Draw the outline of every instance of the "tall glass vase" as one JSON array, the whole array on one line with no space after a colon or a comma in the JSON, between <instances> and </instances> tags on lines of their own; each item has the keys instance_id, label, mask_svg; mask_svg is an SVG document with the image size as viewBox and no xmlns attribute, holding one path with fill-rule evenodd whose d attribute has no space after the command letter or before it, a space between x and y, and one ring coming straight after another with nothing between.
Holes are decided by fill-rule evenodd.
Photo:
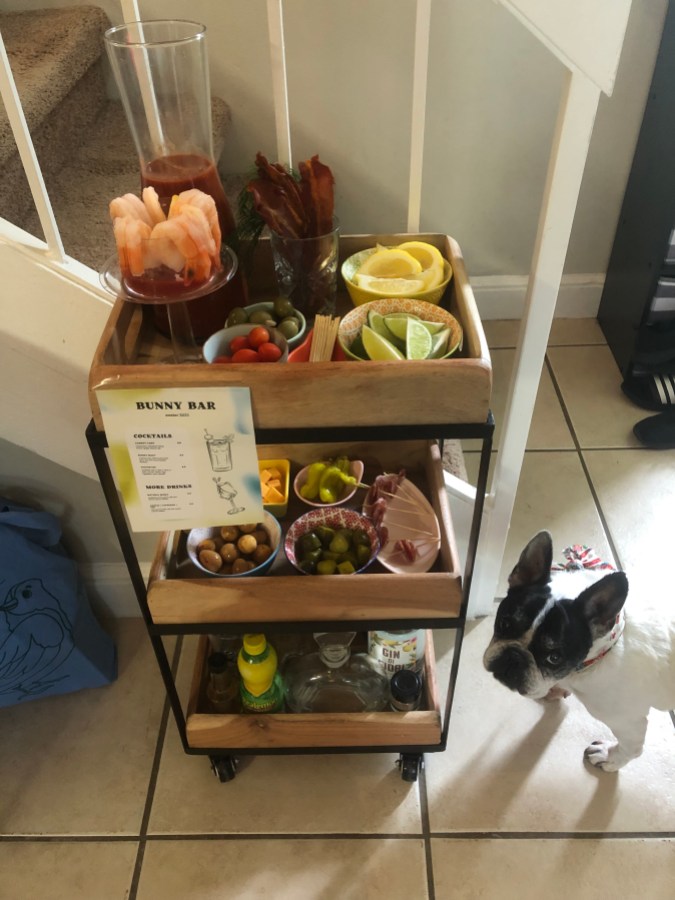
<instances>
[{"instance_id":1,"label":"tall glass vase","mask_svg":"<svg viewBox=\"0 0 675 900\"><path fill-rule=\"evenodd\" d=\"M194 187L212 196L216 204L223 241L228 244L235 232L235 220L216 167L213 150L211 103L205 26L195 22L175 20L153 20L129 23L111 28L105 34L105 46L139 158L141 187L154 186L166 213L173 195ZM246 304L246 286L240 269L230 283L203 297L189 302L189 313L195 337L200 342L222 327L231 309ZM169 333L165 307L156 306L155 321L160 330Z\"/></svg>"}]
</instances>

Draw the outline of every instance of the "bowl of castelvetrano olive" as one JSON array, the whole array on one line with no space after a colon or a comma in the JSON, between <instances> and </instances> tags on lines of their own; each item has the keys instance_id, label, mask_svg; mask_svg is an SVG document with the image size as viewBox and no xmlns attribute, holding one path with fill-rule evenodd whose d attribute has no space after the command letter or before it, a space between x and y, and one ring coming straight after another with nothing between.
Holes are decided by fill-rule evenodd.
<instances>
[{"instance_id":1,"label":"bowl of castelvetrano olive","mask_svg":"<svg viewBox=\"0 0 675 900\"><path fill-rule=\"evenodd\" d=\"M293 522L286 534L284 548L287 558L300 573L314 575L345 575L362 573L376 558L380 549L380 540L371 519L349 508L314 508Z\"/></svg>"}]
</instances>

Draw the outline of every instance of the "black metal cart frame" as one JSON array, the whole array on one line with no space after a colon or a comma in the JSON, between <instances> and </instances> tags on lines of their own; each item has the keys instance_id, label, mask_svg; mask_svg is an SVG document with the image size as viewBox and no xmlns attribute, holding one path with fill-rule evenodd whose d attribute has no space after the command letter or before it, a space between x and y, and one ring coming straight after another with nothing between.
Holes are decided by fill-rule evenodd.
<instances>
[{"instance_id":1,"label":"black metal cart frame","mask_svg":"<svg viewBox=\"0 0 675 900\"><path fill-rule=\"evenodd\" d=\"M462 598L459 614L452 618L379 619L359 622L360 630L393 629L405 627L451 629L456 631L440 743L431 745L364 746L243 748L229 751L225 748L195 748L188 745L185 715L162 639L162 635L204 634L214 632L214 623L158 625L153 622L147 600L147 587L142 574L126 517L106 452L108 442L105 433L97 430L92 419L86 430L86 436L115 530L160 671L185 754L209 756L214 770L222 782L233 778L236 766L235 756L291 754L387 752L399 753L403 779L414 782L424 753L444 751L446 747L466 621L475 559L477 551L485 498L494 429L494 419L490 411L483 424L362 426L341 428L261 429L256 430L256 443L306 443L326 441L345 442L363 440L371 441L429 439L441 442L446 439L480 439L482 444L474 507L462 580ZM344 628L345 621L303 621L264 624L266 631L272 633L284 631L309 632ZM259 630L260 622L230 624L223 622L234 634Z\"/></svg>"}]
</instances>

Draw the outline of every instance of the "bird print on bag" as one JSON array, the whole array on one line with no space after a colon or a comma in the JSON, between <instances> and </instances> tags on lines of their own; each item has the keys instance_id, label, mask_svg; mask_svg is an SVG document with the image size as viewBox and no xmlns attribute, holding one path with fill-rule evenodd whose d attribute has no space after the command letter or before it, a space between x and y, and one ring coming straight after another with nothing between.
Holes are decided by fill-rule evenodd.
<instances>
[{"instance_id":1,"label":"bird print on bag","mask_svg":"<svg viewBox=\"0 0 675 900\"><path fill-rule=\"evenodd\" d=\"M59 676L58 671L73 650L72 627L57 598L48 592L39 578L31 578L18 583L10 588L0 606L0 695L16 693L26 699L33 698L69 676L67 674Z\"/></svg>"}]
</instances>

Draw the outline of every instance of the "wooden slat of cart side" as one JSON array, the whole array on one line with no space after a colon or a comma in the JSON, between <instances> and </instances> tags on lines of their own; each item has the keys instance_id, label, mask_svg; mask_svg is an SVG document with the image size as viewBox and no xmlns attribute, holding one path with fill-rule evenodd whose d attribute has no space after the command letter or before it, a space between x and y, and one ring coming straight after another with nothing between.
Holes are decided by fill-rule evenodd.
<instances>
[{"instance_id":1,"label":"wooden slat of cart side","mask_svg":"<svg viewBox=\"0 0 675 900\"><path fill-rule=\"evenodd\" d=\"M206 676L206 659L208 652L208 639L203 635L198 647L186 717L187 738L189 746L196 749L280 748L407 746L432 746L441 742L441 716L435 669L432 633L427 631L425 658L425 709L409 712L341 713L316 713L308 714L286 713L257 715L253 714L211 714L198 711L203 705Z\"/></svg>"},{"instance_id":2,"label":"wooden slat of cart side","mask_svg":"<svg viewBox=\"0 0 675 900\"><path fill-rule=\"evenodd\" d=\"M455 618L459 613L462 595L459 560L443 477L440 451L436 442L415 441L409 442L356 445L365 458L370 451L383 461L398 459L398 464L425 466L426 490L439 522L441 537L440 556L442 571L418 574L366 573L359 575L358 591L345 591L345 576L314 577L276 574L250 578L225 579L211 578L167 578L171 555L176 549L169 532L162 534L150 572L148 595L148 604L154 623L160 625L195 623L298 622L307 620L356 622L383 618ZM261 453L275 457L294 450L279 444L259 448ZM302 462L312 458L312 450L324 445L298 445Z\"/></svg>"},{"instance_id":3,"label":"wooden slat of cart side","mask_svg":"<svg viewBox=\"0 0 675 900\"><path fill-rule=\"evenodd\" d=\"M458 577L443 571L423 575L359 574L358 594L345 593L345 576L302 577L277 575L235 579L225 587L220 581L205 578L157 580L152 584L148 593L148 603L155 625L171 625L191 623L290 623L306 621L336 621L353 622L405 618L434 618L453 619L458 615L461 603L461 590Z\"/></svg>"},{"instance_id":4,"label":"wooden slat of cart side","mask_svg":"<svg viewBox=\"0 0 675 900\"><path fill-rule=\"evenodd\" d=\"M389 425L393 423L425 424L484 423L489 407L491 388L491 363L487 345L458 243L445 235L419 235L420 239L436 244L452 264L454 273L443 304L460 320L464 330L463 356L446 360L312 363L310 379L307 368L310 364L291 364L274 367L243 365L236 366L131 364L131 349L139 344L135 335L131 341L125 331L138 328L138 311L118 299L97 349L90 372L90 400L96 428L104 430L95 391L117 388L137 389L179 386L186 387L244 386L251 388L254 424L256 428L322 427ZM398 243L411 235L361 235L341 237L341 259L376 242ZM251 284L268 284L269 249L266 241L259 248L258 280Z\"/></svg>"}]
</instances>

